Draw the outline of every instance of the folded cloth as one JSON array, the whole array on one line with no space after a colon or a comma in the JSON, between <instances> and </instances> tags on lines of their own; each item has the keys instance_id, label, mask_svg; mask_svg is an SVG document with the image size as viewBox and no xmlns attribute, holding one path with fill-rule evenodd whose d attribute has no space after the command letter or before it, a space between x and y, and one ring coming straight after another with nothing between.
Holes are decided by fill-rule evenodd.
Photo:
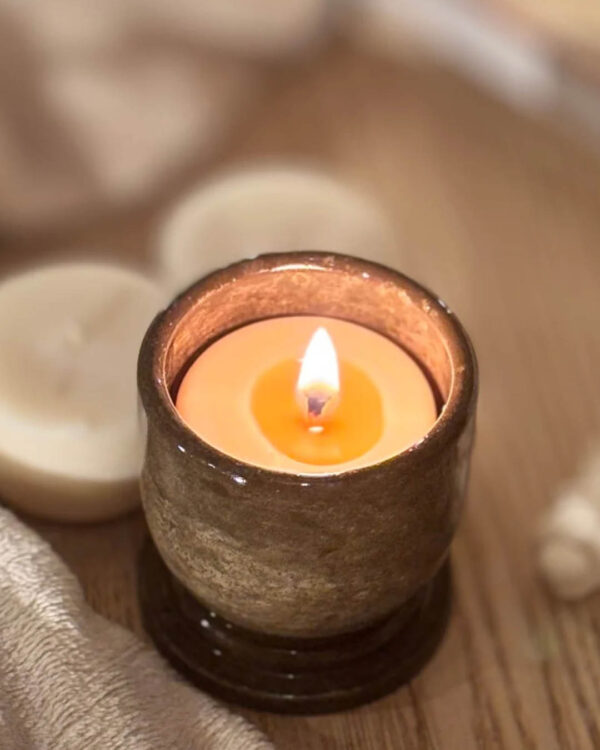
<instances>
[{"instance_id":1,"label":"folded cloth","mask_svg":"<svg viewBox=\"0 0 600 750\"><path fill-rule=\"evenodd\" d=\"M158 28L151 34L133 34L126 17L135 0L83 3L79 0L0 0L0 232L25 232L85 221L155 195L194 166L198 167L212 157L236 125L236 119L258 95L263 74L259 67L219 51L178 41L165 29ZM141 21L139 8L130 20L137 29Z\"/></svg>"},{"instance_id":2,"label":"folded cloth","mask_svg":"<svg viewBox=\"0 0 600 750\"><path fill-rule=\"evenodd\" d=\"M129 632L95 613L86 603L77 579L44 541L6 509L0 507L0 749L5 750L198 750L273 750L272 744L256 729L205 695L180 681L159 656Z\"/></svg>"}]
</instances>

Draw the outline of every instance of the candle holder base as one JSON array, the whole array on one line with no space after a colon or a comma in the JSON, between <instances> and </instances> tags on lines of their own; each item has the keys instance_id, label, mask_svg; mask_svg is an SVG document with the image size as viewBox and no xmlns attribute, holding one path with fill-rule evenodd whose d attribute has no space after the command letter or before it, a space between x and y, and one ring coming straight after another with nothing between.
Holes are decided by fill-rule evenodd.
<instances>
[{"instance_id":1,"label":"candle holder base","mask_svg":"<svg viewBox=\"0 0 600 750\"><path fill-rule=\"evenodd\" d=\"M451 602L450 571L449 562L408 602L387 618L363 630L327 638L294 638L268 635L236 626L212 612L188 592L170 573L152 542L148 540L142 552L139 570L139 593L144 624L159 650L175 668L197 686L223 700L254 709L291 714L315 714L346 710L379 698L393 691L416 675L435 652L446 630Z\"/></svg>"}]
</instances>

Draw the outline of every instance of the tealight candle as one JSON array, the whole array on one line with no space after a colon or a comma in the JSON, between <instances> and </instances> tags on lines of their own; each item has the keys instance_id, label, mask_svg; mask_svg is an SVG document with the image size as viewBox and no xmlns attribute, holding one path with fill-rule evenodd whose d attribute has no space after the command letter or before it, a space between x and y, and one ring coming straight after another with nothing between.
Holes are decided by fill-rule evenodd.
<instances>
[{"instance_id":1,"label":"tealight candle","mask_svg":"<svg viewBox=\"0 0 600 750\"><path fill-rule=\"evenodd\" d=\"M179 201L162 227L159 236L159 251L160 275L165 286L175 292L181 291L190 281L218 268L257 254L272 253L299 248L336 247L349 253L356 252L375 260L393 265L399 258L398 242L388 216L371 197L329 173L301 165L272 164L247 168L218 175L189 194L184 201Z\"/></svg>"},{"instance_id":2,"label":"tealight candle","mask_svg":"<svg viewBox=\"0 0 600 750\"><path fill-rule=\"evenodd\" d=\"M177 394L176 405L181 417L197 434L217 449L240 460L274 470L296 473L334 473L362 467L384 460L417 442L432 427L437 415L434 395L425 375L413 358L388 338L357 324L338 319L315 316L292 316L263 320L238 329L218 340L201 353L184 377Z\"/></svg>"},{"instance_id":3,"label":"tealight candle","mask_svg":"<svg viewBox=\"0 0 600 750\"><path fill-rule=\"evenodd\" d=\"M64 521L101 521L132 509L139 503L138 479L143 449L133 372L137 349L147 323L160 308L164 296L156 284L139 273L113 265L98 263L63 263L37 269L6 279L0 286L0 496L16 508L41 517Z\"/></svg>"}]
</instances>

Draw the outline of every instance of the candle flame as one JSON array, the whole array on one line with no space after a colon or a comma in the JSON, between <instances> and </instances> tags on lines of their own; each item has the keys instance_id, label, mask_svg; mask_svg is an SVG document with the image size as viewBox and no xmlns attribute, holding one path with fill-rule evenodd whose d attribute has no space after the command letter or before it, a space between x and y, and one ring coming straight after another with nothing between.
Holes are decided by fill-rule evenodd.
<instances>
[{"instance_id":1,"label":"candle flame","mask_svg":"<svg viewBox=\"0 0 600 750\"><path fill-rule=\"evenodd\" d=\"M319 327L312 336L303 358L296 389L297 399L304 417L308 422L320 424L328 419L335 409L339 396L339 368L337 355L332 339L325 328Z\"/></svg>"}]
</instances>

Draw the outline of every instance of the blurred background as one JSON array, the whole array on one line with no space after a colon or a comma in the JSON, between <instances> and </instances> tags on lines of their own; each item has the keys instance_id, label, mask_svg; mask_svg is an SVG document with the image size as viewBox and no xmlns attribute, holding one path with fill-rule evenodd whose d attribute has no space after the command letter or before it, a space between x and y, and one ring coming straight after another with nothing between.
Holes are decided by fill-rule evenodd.
<instances>
[{"instance_id":1,"label":"blurred background","mask_svg":"<svg viewBox=\"0 0 600 750\"><path fill-rule=\"evenodd\" d=\"M380 212L382 245L352 246L353 253L379 257L436 290L456 310L472 335L481 365L482 395L470 501L455 551L457 614L436 670L420 677L409 699L383 701L378 709L337 724L257 717L283 747L360 748L364 726L405 738L396 747L435 747L422 736L420 705L431 736L444 736L444 748L497 747L475 738L504 736L507 747L598 748L600 611L597 597L568 607L551 599L534 570L532 546L537 520L564 481L573 474L599 430L600 308L600 6L587 0L177 0L164 3L112 0L91 4L76 0L0 0L0 272L60 258L113 258L157 277L180 243L169 222L199 191L204 201L224 174L275 167L266 192L250 187L237 202L226 203L216 224L202 224L201 242L187 232L189 253L173 264L190 283L199 265L184 265L195 252L211 266L232 253L247 254L250 230L275 248L323 237L328 249L346 250L353 243L345 224L361 212L344 192L330 212L308 186L279 207L281 170L314 170ZM92 603L108 616L140 630L133 597L135 560L131 542L141 534L140 517L77 533L41 524L40 528L79 573ZM467 684L482 700L474 710ZM472 723L459 718L474 711Z\"/></svg>"},{"instance_id":2,"label":"blurred background","mask_svg":"<svg viewBox=\"0 0 600 750\"><path fill-rule=\"evenodd\" d=\"M80 227L125 221L142 208L158 208L221 165L259 157L308 158L358 178L375 194L383 190L373 171L370 139L389 148L383 128L390 125L390 113L401 109L404 121L394 144L399 157L408 139L404 131L422 110L439 105L435 97L452 99L455 121L465 108L458 96L470 96L473 103L495 99L497 105L572 130L594 150L600 125L600 11L584 0L420 0L255 0L250 4L227 0L174 0L168 4L109 0L94 8L76 0L0 0L0 229L5 255L11 254L9 239L18 234L20 251L32 236L46 240L59 232L62 246ZM360 117L372 124L367 130L359 125ZM417 90L418 108L410 99Z\"/></svg>"}]
</instances>

